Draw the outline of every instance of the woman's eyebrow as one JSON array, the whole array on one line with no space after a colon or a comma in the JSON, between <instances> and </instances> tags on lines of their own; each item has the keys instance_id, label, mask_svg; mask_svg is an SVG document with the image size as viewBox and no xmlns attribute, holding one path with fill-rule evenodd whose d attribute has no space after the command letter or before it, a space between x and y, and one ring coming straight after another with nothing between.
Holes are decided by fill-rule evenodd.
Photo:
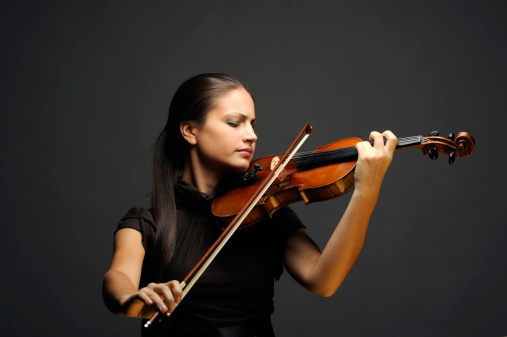
<instances>
[{"instance_id":1,"label":"woman's eyebrow","mask_svg":"<svg viewBox=\"0 0 507 337\"><path fill-rule=\"evenodd\" d=\"M248 119L248 116L242 113L238 112L231 112L224 115L227 117L229 117L229 115L236 115L242 118L243 119ZM252 118L252 123L256 123L257 121L257 120L255 117L253 120Z\"/></svg>"}]
</instances>

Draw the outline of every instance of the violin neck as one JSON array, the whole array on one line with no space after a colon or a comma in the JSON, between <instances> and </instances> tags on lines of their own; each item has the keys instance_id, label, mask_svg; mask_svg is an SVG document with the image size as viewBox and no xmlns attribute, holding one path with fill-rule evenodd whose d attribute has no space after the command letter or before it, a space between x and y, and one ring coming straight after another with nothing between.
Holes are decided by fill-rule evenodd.
<instances>
[{"instance_id":1,"label":"violin neck","mask_svg":"<svg viewBox=\"0 0 507 337\"><path fill-rule=\"evenodd\" d=\"M419 135L419 136L406 137L398 139L395 151L412 148L420 148L421 146L426 140L425 138Z\"/></svg>"},{"instance_id":2,"label":"violin neck","mask_svg":"<svg viewBox=\"0 0 507 337\"><path fill-rule=\"evenodd\" d=\"M309 169L327 165L350 161L355 161L358 157L358 153L355 147L347 147L349 148L344 148L319 152L314 152L310 154L298 156L296 167L302 169ZM401 138L397 140L396 151L411 148L419 148L425 140L425 138L421 136L413 136L409 137ZM373 141L369 143L373 145Z\"/></svg>"}]
</instances>

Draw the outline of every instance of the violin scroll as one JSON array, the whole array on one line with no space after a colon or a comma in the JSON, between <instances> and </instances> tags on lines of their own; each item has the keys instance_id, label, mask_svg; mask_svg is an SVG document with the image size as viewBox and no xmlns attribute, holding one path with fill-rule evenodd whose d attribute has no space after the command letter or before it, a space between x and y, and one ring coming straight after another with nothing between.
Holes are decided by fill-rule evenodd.
<instances>
[{"instance_id":1,"label":"violin scroll","mask_svg":"<svg viewBox=\"0 0 507 337\"><path fill-rule=\"evenodd\" d=\"M449 164L452 164L456 158L460 158L468 156L472 153L475 147L475 141L473 137L466 132L460 132L456 135L453 133L449 134L448 138L440 137L437 131L431 131L430 136L424 137L421 148L424 155L428 155L432 159L437 159L439 153L449 156Z\"/></svg>"}]
</instances>

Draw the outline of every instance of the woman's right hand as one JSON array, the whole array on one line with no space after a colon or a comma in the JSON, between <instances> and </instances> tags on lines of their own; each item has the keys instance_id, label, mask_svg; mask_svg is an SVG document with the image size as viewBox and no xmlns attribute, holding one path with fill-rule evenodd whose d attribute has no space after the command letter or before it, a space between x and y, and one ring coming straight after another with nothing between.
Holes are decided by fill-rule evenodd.
<instances>
[{"instance_id":1,"label":"woman's right hand","mask_svg":"<svg viewBox=\"0 0 507 337\"><path fill-rule=\"evenodd\" d=\"M117 231L115 235L115 244L113 257L108 272L104 275L103 292L103 297L106 305L113 314L132 317L149 318L156 312L169 313L173 311L182 298L182 291L180 282L174 280L166 283L151 283L147 286L139 289L143 262L145 254L144 248L142 245L142 237L140 232L134 229L129 228L125 228Z\"/></svg>"},{"instance_id":2,"label":"woman's right hand","mask_svg":"<svg viewBox=\"0 0 507 337\"><path fill-rule=\"evenodd\" d=\"M155 312L159 312L167 314L173 312L177 304L182 300L182 291L180 282L176 281L172 281L165 283L151 283L127 298L121 305L125 316L131 317L150 318Z\"/></svg>"}]
</instances>

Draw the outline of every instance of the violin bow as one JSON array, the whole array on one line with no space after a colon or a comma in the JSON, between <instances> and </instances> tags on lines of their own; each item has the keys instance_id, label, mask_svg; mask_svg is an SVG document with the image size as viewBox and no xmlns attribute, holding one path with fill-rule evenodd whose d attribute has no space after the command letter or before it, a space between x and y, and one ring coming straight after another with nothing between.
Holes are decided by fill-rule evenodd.
<instances>
[{"instance_id":1,"label":"violin bow","mask_svg":"<svg viewBox=\"0 0 507 337\"><path fill-rule=\"evenodd\" d=\"M241 210L234 218L230 224L226 227L220 236L208 250L201 259L188 274L180 284L182 288L182 300L190 290L225 245L240 226L243 221L248 215L263 195L296 153L312 132L312 127L308 124L306 124L284 155L278 164L272 168L271 172L266 176ZM143 326L148 329L158 317L159 312L156 312ZM170 316L169 312L166 316Z\"/></svg>"}]
</instances>

